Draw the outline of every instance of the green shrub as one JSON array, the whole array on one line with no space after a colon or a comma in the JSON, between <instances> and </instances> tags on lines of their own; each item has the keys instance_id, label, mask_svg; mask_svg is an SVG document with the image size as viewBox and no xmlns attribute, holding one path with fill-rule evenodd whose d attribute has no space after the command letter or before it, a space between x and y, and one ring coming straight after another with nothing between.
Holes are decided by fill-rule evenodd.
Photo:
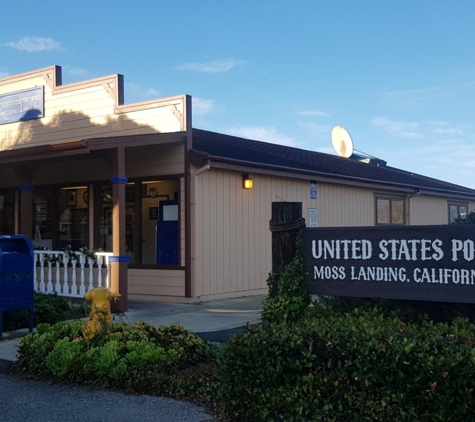
<instances>
[{"instance_id":1,"label":"green shrub","mask_svg":"<svg viewBox=\"0 0 475 422\"><path fill-rule=\"evenodd\" d=\"M475 328L466 320L459 319L452 324L436 324L426 321L418 324L406 323L397 316L397 312L382 312L381 308L357 309L344 313L336 312L328 306L315 304L312 310L313 316L294 324L264 324L245 334L234 336L228 343L218 363L219 396L227 415L238 421L434 421L469 421L475 413L474 393L475 389Z\"/></svg>"},{"instance_id":2,"label":"green shrub","mask_svg":"<svg viewBox=\"0 0 475 422\"><path fill-rule=\"evenodd\" d=\"M53 348L46 357L45 362L46 366L56 378L63 380L69 380L73 381L77 378L77 373L80 369L81 356L85 350L83 344L77 341L72 341L68 338L65 337L55 343Z\"/></svg>"},{"instance_id":3,"label":"green shrub","mask_svg":"<svg viewBox=\"0 0 475 422\"><path fill-rule=\"evenodd\" d=\"M288 264L282 273L278 274L270 274L267 282L269 290L269 295L265 298L263 302L262 321L266 323L276 323L285 322L292 323L304 318L308 310L311 300L304 286L304 279L306 275L304 268L303 258L300 252L302 240L302 231L297 237L297 252L292 262Z\"/></svg>"},{"instance_id":4,"label":"green shrub","mask_svg":"<svg viewBox=\"0 0 475 422\"><path fill-rule=\"evenodd\" d=\"M454 222L451 224L475 224L475 211L471 211L471 212L466 215L467 216L462 216L455 218Z\"/></svg>"},{"instance_id":5,"label":"green shrub","mask_svg":"<svg viewBox=\"0 0 475 422\"><path fill-rule=\"evenodd\" d=\"M196 379L192 376L181 376L181 370L190 374L190 368L201 366L210 367L214 360L214 355L210 346L194 334L175 324L168 327L162 326L157 329L141 321L130 327L120 323L113 324L112 333L107 337L100 335L87 342L82 336L82 321L72 322L61 322L54 325L40 324L36 333L28 334L22 341L19 347L19 358L16 369L28 376L56 381L87 384L110 388L120 388L133 392L143 392L151 394L173 394L179 396L188 396L196 393Z\"/></svg>"},{"instance_id":6,"label":"green shrub","mask_svg":"<svg viewBox=\"0 0 475 422\"><path fill-rule=\"evenodd\" d=\"M87 316L90 306L83 304L74 304L71 300L67 301L65 298L59 297L56 293L50 294L40 293L34 292L34 326L42 323L53 324L68 319L82 318ZM27 328L29 325L29 310L16 310L3 312L3 331L10 331L22 328Z\"/></svg>"},{"instance_id":7,"label":"green shrub","mask_svg":"<svg viewBox=\"0 0 475 422\"><path fill-rule=\"evenodd\" d=\"M356 308L365 309L370 309L376 306L380 308L383 313L387 314L396 312L399 318L406 322L432 321L435 323L451 323L458 318L468 318L471 322L475 322L475 304L451 303L446 303L422 301L396 300L391 300L367 298L349 298L327 297L321 297L318 302L330 306L334 311L345 312L349 312Z\"/></svg>"},{"instance_id":8,"label":"green shrub","mask_svg":"<svg viewBox=\"0 0 475 422\"><path fill-rule=\"evenodd\" d=\"M19 367L24 374L28 376L35 376L41 378L48 378L51 372L46 363L46 358L53 350L56 344L64 338L75 338L79 336L82 331L82 324L79 320L72 322L60 322L52 326L48 324L39 324L37 327L37 332L29 334L22 339L18 349L18 353L20 357L21 363Z\"/></svg>"},{"instance_id":9,"label":"green shrub","mask_svg":"<svg viewBox=\"0 0 475 422\"><path fill-rule=\"evenodd\" d=\"M471 421L475 412L475 326L466 318L455 319L449 323L435 323L424 316L405 319L407 313L373 302L357 307L344 307L342 303L327 300L310 306L306 316L297 322L269 323L248 327L248 333L235 335L225 346L216 363L211 347L194 334L177 325L156 328L142 322L129 326L115 323L109 337L95 337L88 343L82 337L82 321L38 325L37 332L27 335L20 345L17 369L28 376L62 382L87 384L107 388L119 388L133 393L162 394L196 400L221 414L226 420L243 421L370 421L374 422L435 421Z\"/></svg>"},{"instance_id":10,"label":"green shrub","mask_svg":"<svg viewBox=\"0 0 475 422\"><path fill-rule=\"evenodd\" d=\"M66 304L63 298L60 297L55 294L45 294L35 293L34 298L34 315L36 324L40 323L54 324L65 319L65 312L67 308Z\"/></svg>"},{"instance_id":11,"label":"green shrub","mask_svg":"<svg viewBox=\"0 0 475 422\"><path fill-rule=\"evenodd\" d=\"M130 341L145 341L160 347L168 351L175 350L177 354L176 364L195 362L195 363L212 358L213 354L209 345L192 332L177 324L172 324L169 326L161 326L156 328L144 322L138 322L132 326L128 326L123 324L114 324L111 338L125 344Z\"/></svg>"},{"instance_id":12,"label":"green shrub","mask_svg":"<svg viewBox=\"0 0 475 422\"><path fill-rule=\"evenodd\" d=\"M103 387L108 387L117 388L121 386L127 374L127 364L124 358L124 345L114 340L111 340L98 347L91 347L81 358L84 363L81 371L77 376L83 383L95 385Z\"/></svg>"}]
</instances>

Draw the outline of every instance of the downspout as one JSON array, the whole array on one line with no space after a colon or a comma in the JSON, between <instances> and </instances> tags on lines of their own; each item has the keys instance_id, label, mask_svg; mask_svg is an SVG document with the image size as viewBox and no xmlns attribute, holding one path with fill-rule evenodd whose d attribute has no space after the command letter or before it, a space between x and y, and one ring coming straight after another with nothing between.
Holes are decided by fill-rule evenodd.
<instances>
[{"instance_id":1,"label":"downspout","mask_svg":"<svg viewBox=\"0 0 475 422\"><path fill-rule=\"evenodd\" d=\"M205 171L209 170L211 166L210 167L209 161L208 159L208 164L205 165L201 168L194 174L195 177L195 181L197 176L198 176Z\"/></svg>"},{"instance_id":2,"label":"downspout","mask_svg":"<svg viewBox=\"0 0 475 422\"><path fill-rule=\"evenodd\" d=\"M196 208L198 201L197 195L198 187L198 176L207 171L211 168L209 159L206 164L195 172L193 176L193 185L192 202L190 203L190 207L192 210L193 220L192 224L193 228L196 228ZM191 239L190 246L189 256L190 258L189 262L191 270L195 278L195 295L196 293L196 245L196 233L197 232L193 231L193 235ZM193 256L191 255L193 252Z\"/></svg>"}]
</instances>

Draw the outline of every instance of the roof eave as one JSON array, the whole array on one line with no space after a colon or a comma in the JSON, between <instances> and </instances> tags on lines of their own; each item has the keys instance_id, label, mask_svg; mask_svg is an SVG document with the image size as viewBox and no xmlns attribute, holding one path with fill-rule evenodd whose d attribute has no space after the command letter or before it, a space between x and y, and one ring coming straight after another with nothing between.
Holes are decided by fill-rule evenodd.
<instances>
[{"instance_id":1,"label":"roof eave","mask_svg":"<svg viewBox=\"0 0 475 422\"><path fill-rule=\"evenodd\" d=\"M392 182L381 182L379 180L340 175L332 173L302 169L277 165L265 164L211 155L201 151L190 150L195 159L207 160L208 164L214 163L210 167L242 171L248 171L252 168L255 173L269 174L306 179L342 184L349 184L362 187L369 187L382 189L390 187L391 189L403 192L440 196L451 198L464 198L468 200L475 200L475 195L464 191L423 187L417 184L411 185Z\"/></svg>"}]
</instances>

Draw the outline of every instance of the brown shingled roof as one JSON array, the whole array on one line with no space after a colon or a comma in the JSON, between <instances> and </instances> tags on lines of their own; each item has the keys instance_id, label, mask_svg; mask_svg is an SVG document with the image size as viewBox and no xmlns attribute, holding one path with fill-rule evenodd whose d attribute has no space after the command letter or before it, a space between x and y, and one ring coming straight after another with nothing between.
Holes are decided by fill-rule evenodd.
<instances>
[{"instance_id":1,"label":"brown shingled roof","mask_svg":"<svg viewBox=\"0 0 475 422\"><path fill-rule=\"evenodd\" d=\"M193 129L192 151L201 155L206 159L231 162L266 167L270 166L288 171L303 172L315 176L328 176L337 178L357 180L362 182L384 184L408 188L420 189L449 194L475 197L475 190L454 184L446 182L387 166L378 166L338 156L258 141L197 129Z\"/></svg>"}]
</instances>

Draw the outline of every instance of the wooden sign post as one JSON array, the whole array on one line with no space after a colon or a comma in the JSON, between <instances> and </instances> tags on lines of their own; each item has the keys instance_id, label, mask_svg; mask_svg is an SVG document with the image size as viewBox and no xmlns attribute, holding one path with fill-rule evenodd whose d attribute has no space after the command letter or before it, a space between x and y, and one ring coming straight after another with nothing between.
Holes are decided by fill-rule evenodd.
<instances>
[{"instance_id":1,"label":"wooden sign post","mask_svg":"<svg viewBox=\"0 0 475 422\"><path fill-rule=\"evenodd\" d=\"M297 234L302 227L305 227L305 221L302 217L302 203L298 202L272 202L272 218L269 224L272 235L272 273L275 275L282 273L286 266L294 259L297 248L296 243ZM276 293L270 289L269 293L272 297Z\"/></svg>"}]
</instances>

